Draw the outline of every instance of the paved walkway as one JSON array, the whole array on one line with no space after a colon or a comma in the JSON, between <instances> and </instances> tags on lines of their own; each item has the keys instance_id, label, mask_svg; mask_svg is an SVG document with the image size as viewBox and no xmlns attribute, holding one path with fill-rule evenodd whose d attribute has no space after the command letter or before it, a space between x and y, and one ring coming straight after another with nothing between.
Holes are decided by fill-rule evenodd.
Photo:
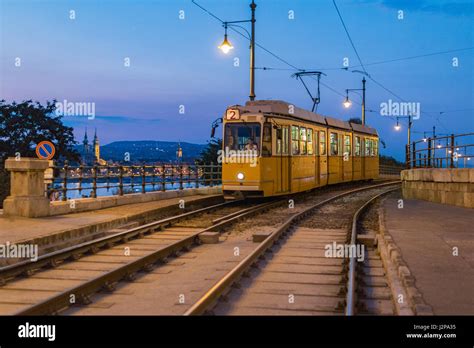
<instances>
[{"instance_id":1,"label":"paved walkway","mask_svg":"<svg viewBox=\"0 0 474 348\"><path fill-rule=\"evenodd\" d=\"M158 212L156 210L179 205L179 200L183 199L187 205L193 201L205 199L211 197L217 197L222 195L193 195L195 196L178 197L150 202L133 204L120 206L93 211L39 218L7 217L0 215L0 244L7 242L13 243L37 240L42 238L49 239L55 235L60 235L73 230L85 232L95 232L102 227L114 227L150 213Z\"/></svg>"},{"instance_id":2,"label":"paved walkway","mask_svg":"<svg viewBox=\"0 0 474 348\"><path fill-rule=\"evenodd\" d=\"M384 203L386 228L395 242L401 250L402 256L416 280L416 286L422 294L425 301L432 306L435 315L447 315L451 314L474 315L474 209L470 209L418 200L404 200L404 209L398 209L397 198L388 198ZM458 256L453 255L454 247L458 248Z\"/></svg>"}]
</instances>

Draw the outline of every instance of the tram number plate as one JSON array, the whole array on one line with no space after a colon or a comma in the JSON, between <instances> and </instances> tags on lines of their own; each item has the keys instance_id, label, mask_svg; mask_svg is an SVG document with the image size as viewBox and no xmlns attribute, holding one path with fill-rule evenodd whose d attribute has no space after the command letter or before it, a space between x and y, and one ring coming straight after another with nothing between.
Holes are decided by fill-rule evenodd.
<instances>
[{"instance_id":1,"label":"tram number plate","mask_svg":"<svg viewBox=\"0 0 474 348\"><path fill-rule=\"evenodd\" d=\"M226 112L226 120L239 120L240 118L240 111L237 109L228 109Z\"/></svg>"}]
</instances>

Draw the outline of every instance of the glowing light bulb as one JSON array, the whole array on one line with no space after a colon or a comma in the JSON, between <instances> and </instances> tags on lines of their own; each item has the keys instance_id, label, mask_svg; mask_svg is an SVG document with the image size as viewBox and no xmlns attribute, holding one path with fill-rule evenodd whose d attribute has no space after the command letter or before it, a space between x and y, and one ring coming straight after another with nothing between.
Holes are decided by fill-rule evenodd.
<instances>
[{"instance_id":1,"label":"glowing light bulb","mask_svg":"<svg viewBox=\"0 0 474 348\"><path fill-rule=\"evenodd\" d=\"M352 103L348 98L347 96L345 100L343 103L343 104L345 108L349 108L352 104Z\"/></svg>"},{"instance_id":2,"label":"glowing light bulb","mask_svg":"<svg viewBox=\"0 0 474 348\"><path fill-rule=\"evenodd\" d=\"M219 49L225 54L227 54L234 48L230 42L228 41L227 36L228 35L225 35L224 40L221 45L218 46Z\"/></svg>"}]
</instances>

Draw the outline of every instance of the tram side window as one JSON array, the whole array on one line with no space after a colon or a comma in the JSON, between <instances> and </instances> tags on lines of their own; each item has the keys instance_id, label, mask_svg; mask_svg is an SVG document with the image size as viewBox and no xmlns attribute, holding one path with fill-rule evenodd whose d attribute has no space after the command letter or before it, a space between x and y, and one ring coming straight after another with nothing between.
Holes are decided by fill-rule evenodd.
<instances>
[{"instance_id":1,"label":"tram side window","mask_svg":"<svg viewBox=\"0 0 474 348\"><path fill-rule=\"evenodd\" d=\"M320 154L321 156L325 156L326 154L326 132L324 131L320 131Z\"/></svg>"},{"instance_id":2,"label":"tram side window","mask_svg":"<svg viewBox=\"0 0 474 348\"><path fill-rule=\"evenodd\" d=\"M377 156L378 154L378 140L373 139L372 142L373 146L372 144L372 156Z\"/></svg>"},{"instance_id":3,"label":"tram side window","mask_svg":"<svg viewBox=\"0 0 474 348\"><path fill-rule=\"evenodd\" d=\"M292 140L291 145L292 151L292 155L298 155L299 153L299 127L295 126L292 126L291 132L291 136Z\"/></svg>"},{"instance_id":4,"label":"tram side window","mask_svg":"<svg viewBox=\"0 0 474 348\"><path fill-rule=\"evenodd\" d=\"M287 126L283 126L280 128L276 129L276 144L277 148L276 150L277 154L288 154L288 150L289 140L288 136L289 134L289 127Z\"/></svg>"},{"instance_id":5,"label":"tram side window","mask_svg":"<svg viewBox=\"0 0 474 348\"><path fill-rule=\"evenodd\" d=\"M337 156L338 154L338 134L336 133L332 133L331 131L330 136L330 155L333 156Z\"/></svg>"},{"instance_id":6,"label":"tram side window","mask_svg":"<svg viewBox=\"0 0 474 348\"><path fill-rule=\"evenodd\" d=\"M307 151L307 145L306 140L307 142L306 133L306 128L302 127L300 129L300 154L302 155L306 155Z\"/></svg>"},{"instance_id":7,"label":"tram side window","mask_svg":"<svg viewBox=\"0 0 474 348\"><path fill-rule=\"evenodd\" d=\"M275 130L276 135L275 140L276 138L276 153L278 154L282 154L282 128L279 128Z\"/></svg>"},{"instance_id":8,"label":"tram side window","mask_svg":"<svg viewBox=\"0 0 474 348\"><path fill-rule=\"evenodd\" d=\"M284 126L282 129L282 133L283 137L282 142L283 140L283 154L288 154L289 152L289 128L288 126Z\"/></svg>"},{"instance_id":9,"label":"tram side window","mask_svg":"<svg viewBox=\"0 0 474 348\"><path fill-rule=\"evenodd\" d=\"M350 156L351 154L351 146L350 135L345 135L344 138L344 155Z\"/></svg>"},{"instance_id":10,"label":"tram side window","mask_svg":"<svg viewBox=\"0 0 474 348\"><path fill-rule=\"evenodd\" d=\"M365 139L365 156L368 157L371 155L371 139Z\"/></svg>"},{"instance_id":11,"label":"tram side window","mask_svg":"<svg viewBox=\"0 0 474 348\"><path fill-rule=\"evenodd\" d=\"M307 129L307 154L309 155L313 155L313 130L311 129Z\"/></svg>"},{"instance_id":12,"label":"tram side window","mask_svg":"<svg viewBox=\"0 0 474 348\"><path fill-rule=\"evenodd\" d=\"M361 154L361 144L360 137L356 136L355 139L355 156L360 156Z\"/></svg>"},{"instance_id":13,"label":"tram side window","mask_svg":"<svg viewBox=\"0 0 474 348\"><path fill-rule=\"evenodd\" d=\"M262 156L271 156L272 152L271 150L272 146L272 138L271 136L272 128L270 123L266 123L263 128L262 147Z\"/></svg>"}]
</instances>

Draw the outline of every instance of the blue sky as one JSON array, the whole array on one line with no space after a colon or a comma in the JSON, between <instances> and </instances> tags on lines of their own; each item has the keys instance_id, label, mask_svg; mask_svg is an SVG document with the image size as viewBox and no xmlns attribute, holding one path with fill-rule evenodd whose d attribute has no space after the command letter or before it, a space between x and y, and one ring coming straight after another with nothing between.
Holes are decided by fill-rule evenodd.
<instances>
[{"instance_id":1,"label":"blue sky","mask_svg":"<svg viewBox=\"0 0 474 348\"><path fill-rule=\"evenodd\" d=\"M0 96L8 101L30 99L42 101L53 99L95 103L97 117L92 120L79 116L66 116L64 122L75 127L77 136L82 137L85 126L92 131L97 126L102 144L117 140L176 140L203 143L209 138L211 122L222 114L228 105L245 103L248 95L248 41L232 32L228 35L235 48L230 55L223 55L217 48L224 35L220 23L187 0L50 1L36 0L0 0ZM339 8L366 69L376 81L407 101L420 103L423 114L414 124L414 132L429 131L434 124L440 133L460 133L474 128L474 49L377 65L369 63L462 48L474 47L474 6L472 1L409 1L367 0L359 1L337 0ZM340 69L344 58L348 57L350 66L359 64L331 0L257 0L256 42L301 69L327 69L322 81L340 94L335 93L322 85L319 113L344 119L360 116L360 109L355 103L349 111L341 107L345 88L360 88L361 75ZM290 77L292 70L256 70L256 99L281 99L309 109L311 103L300 82ZM369 79L367 83L367 107L377 112L367 114L367 123L377 128L388 149L381 151L403 160L403 145L406 140L406 131L394 132L394 120L379 114L380 103L398 99ZM196 0L203 6L225 20L247 19L250 14L248 0ZM257 47L256 67L290 68ZM130 57L130 67L124 67L124 57ZM16 57L21 57L21 67L14 66ZM75 11L76 20L69 19L70 9ZM234 57L240 58L240 67L234 67ZM457 67L451 66L454 56L460 61ZM185 114L179 114L179 105L185 105ZM399 9L403 11L404 20L397 19ZM294 11L294 20L287 18L290 10ZM185 15L184 21L178 17L182 9ZM421 138L421 133L415 133L414 138ZM354 102L360 97L353 95Z\"/></svg>"}]
</instances>

